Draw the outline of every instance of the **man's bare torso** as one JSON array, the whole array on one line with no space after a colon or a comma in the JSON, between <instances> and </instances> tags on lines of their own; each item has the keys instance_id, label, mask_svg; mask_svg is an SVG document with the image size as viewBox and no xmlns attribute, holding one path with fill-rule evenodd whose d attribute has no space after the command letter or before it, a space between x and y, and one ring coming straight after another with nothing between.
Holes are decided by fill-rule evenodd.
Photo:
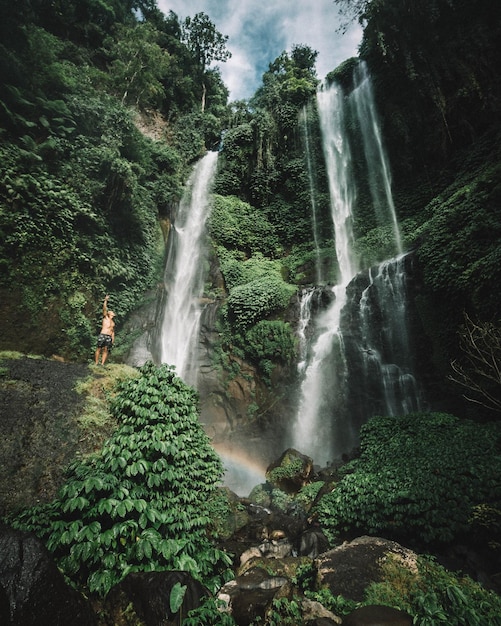
<instances>
[{"instance_id":1,"label":"man's bare torso","mask_svg":"<svg viewBox=\"0 0 501 626\"><path fill-rule=\"evenodd\" d=\"M105 316L102 323L101 334L105 334L113 336L114 332L115 323L111 317Z\"/></svg>"}]
</instances>

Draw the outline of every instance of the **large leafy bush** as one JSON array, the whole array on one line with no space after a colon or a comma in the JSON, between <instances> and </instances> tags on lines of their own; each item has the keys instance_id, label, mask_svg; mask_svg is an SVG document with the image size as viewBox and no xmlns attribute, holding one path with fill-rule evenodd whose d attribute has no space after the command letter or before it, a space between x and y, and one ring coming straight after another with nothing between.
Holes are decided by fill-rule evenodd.
<instances>
[{"instance_id":1,"label":"large leafy bush","mask_svg":"<svg viewBox=\"0 0 501 626\"><path fill-rule=\"evenodd\" d=\"M501 626L501 597L470 578L459 573L455 574L448 571L429 557L417 556L414 571L405 566L396 558L389 558L382 565L384 580L378 583L372 583L366 591L366 604L379 604L398 607L408 612L414 619L413 623L417 626L461 626L466 624L470 626Z\"/></svg>"},{"instance_id":2,"label":"large leafy bush","mask_svg":"<svg viewBox=\"0 0 501 626\"><path fill-rule=\"evenodd\" d=\"M104 446L100 454L85 462L77 462L70 468L66 482L53 503L31 509L13 521L16 527L34 531L45 540L64 573L75 581L88 585L90 591L105 594L130 571L185 570L210 586L215 584L217 576L230 563L230 559L212 545L208 531L211 526L211 498L216 499L217 488L223 473L222 464L198 421L197 394L180 380L168 366L155 367L151 362L141 368L138 378L130 378L119 384L118 392L112 404L112 411L121 425Z\"/></svg>"},{"instance_id":3,"label":"large leafy bush","mask_svg":"<svg viewBox=\"0 0 501 626\"><path fill-rule=\"evenodd\" d=\"M279 277L273 275L257 279L243 285L235 287L230 293L228 299L228 306L231 318L237 327L246 328L273 313L285 308L295 291L295 287L287 284Z\"/></svg>"},{"instance_id":4,"label":"large leafy bush","mask_svg":"<svg viewBox=\"0 0 501 626\"><path fill-rule=\"evenodd\" d=\"M237 249L251 254L257 251L272 256L279 250L279 242L273 227L262 212L257 210L247 203L243 202L234 196L226 197L215 195L214 203L209 222L209 230L212 238L219 244L224 246L228 249Z\"/></svg>"},{"instance_id":5,"label":"large leafy bush","mask_svg":"<svg viewBox=\"0 0 501 626\"><path fill-rule=\"evenodd\" d=\"M399 417L374 417L361 428L361 456L344 467L346 474L332 492L322 497L318 506L321 522L333 535L350 530L372 534L380 534L410 542L449 542L461 533L470 530L476 505L501 501L501 485L499 481L501 458L499 443L501 436L501 425L496 423L482 425L441 413L423 414L417 413Z\"/></svg>"}]
</instances>

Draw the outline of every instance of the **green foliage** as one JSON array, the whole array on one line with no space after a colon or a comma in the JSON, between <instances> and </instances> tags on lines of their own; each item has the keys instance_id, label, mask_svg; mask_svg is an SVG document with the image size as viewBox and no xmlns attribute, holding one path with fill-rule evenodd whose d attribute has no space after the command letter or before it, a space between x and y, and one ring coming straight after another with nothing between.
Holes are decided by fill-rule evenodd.
<instances>
[{"instance_id":1,"label":"green foliage","mask_svg":"<svg viewBox=\"0 0 501 626\"><path fill-rule=\"evenodd\" d=\"M388 225L372 229L363 236L358 238L354 246L355 252L360 263L361 267L370 267L394 256L395 245L394 241L395 237L393 232L392 225Z\"/></svg>"},{"instance_id":2,"label":"green foliage","mask_svg":"<svg viewBox=\"0 0 501 626\"><path fill-rule=\"evenodd\" d=\"M266 476L267 480L273 483L277 483L284 479L296 477L295 476L302 470L303 466L303 461L298 458L293 459L287 458L285 462L269 471Z\"/></svg>"},{"instance_id":3,"label":"green foliage","mask_svg":"<svg viewBox=\"0 0 501 626\"><path fill-rule=\"evenodd\" d=\"M422 224L414 233L415 240L421 242L418 251L418 257L424 269L424 279L428 290L435 293L439 292L450 302L470 301L482 317L490 318L498 314L497 297L490 287L500 279L500 254L501 228L498 217L498 211L500 194L498 181L501 174L501 163L492 163L476 168L469 167L456 182L427 206Z\"/></svg>"},{"instance_id":4,"label":"green foliage","mask_svg":"<svg viewBox=\"0 0 501 626\"><path fill-rule=\"evenodd\" d=\"M169 601L170 611L174 614L178 612L183 602L185 594L187 587L186 585L181 585L178 581L171 589Z\"/></svg>"},{"instance_id":5,"label":"green foliage","mask_svg":"<svg viewBox=\"0 0 501 626\"><path fill-rule=\"evenodd\" d=\"M131 103L142 108L149 106L159 106L164 96L162 80L167 74L170 62L169 55L157 44L160 34L151 24L144 22L133 26L117 25L114 38L110 37L105 40L105 46L108 50L109 62L109 72L108 76L111 88L123 104Z\"/></svg>"},{"instance_id":6,"label":"green foliage","mask_svg":"<svg viewBox=\"0 0 501 626\"><path fill-rule=\"evenodd\" d=\"M230 564L230 558L212 545L206 530L211 521L209 502L223 474L222 464L198 422L196 393L180 380L169 367L148 363L139 370L141 375L121 382L111 408L120 425L103 447L101 453L85 462L75 462L69 470L67 480L54 503L28 510L12 522L14 526L33 531L45 540L62 570L70 579L87 585L90 591L104 595L129 572L176 569L188 571L211 586L215 584L214 577Z\"/></svg>"},{"instance_id":7,"label":"green foliage","mask_svg":"<svg viewBox=\"0 0 501 626\"><path fill-rule=\"evenodd\" d=\"M370 534L381 534L405 541L419 541L426 544L451 541L460 534L471 529L473 509L477 504L498 501L501 497L501 488L497 477L501 469L501 456L497 447L500 436L500 425L495 423L480 425L445 414L434 413L430 414L412 414L401 417L374 417L361 428L361 456L344 467L346 474L332 492L323 496L318 505L319 518L326 529L333 535L353 529Z\"/></svg>"},{"instance_id":8,"label":"green foliage","mask_svg":"<svg viewBox=\"0 0 501 626\"><path fill-rule=\"evenodd\" d=\"M275 255L280 248L279 241L272 226L265 215L247 203L243 202L234 196L224 197L217 194L214 198L213 208L208 223L209 232L213 240L218 244L228 249L239 250L244 252L250 256L258 252L271 257Z\"/></svg>"},{"instance_id":9,"label":"green foliage","mask_svg":"<svg viewBox=\"0 0 501 626\"><path fill-rule=\"evenodd\" d=\"M63 324L62 331L67 335L70 350L75 354L79 353L84 345L88 349L95 334L88 318L85 314L84 308L87 303L87 297L77 290L73 295L68 298L67 305L62 308L60 314L61 323Z\"/></svg>"},{"instance_id":10,"label":"green foliage","mask_svg":"<svg viewBox=\"0 0 501 626\"><path fill-rule=\"evenodd\" d=\"M360 603L354 601L346 598L340 595L334 596L328 588L322 588L315 591L305 589L305 596L314 601L319 602L327 609L334 613L335 615L342 616L347 615L360 606Z\"/></svg>"},{"instance_id":11,"label":"green foliage","mask_svg":"<svg viewBox=\"0 0 501 626\"><path fill-rule=\"evenodd\" d=\"M296 495L295 501L301 505L305 508L309 508L316 498L320 490L325 484L323 481L316 481L303 486L300 490Z\"/></svg>"},{"instance_id":12,"label":"green foliage","mask_svg":"<svg viewBox=\"0 0 501 626\"><path fill-rule=\"evenodd\" d=\"M82 358L88 351L95 303L106 293L113 294L120 319L136 307L145 291L157 278L163 254L157 216L169 217L174 203L179 199L188 164L219 139L228 93L217 71L206 71L203 77L207 99L205 115L192 112L200 96L199 58L181 40L183 31L174 14L164 18L152 3L121 3L109 0L75 8L73 4L41 8L34 3L29 11L9 10L5 16L0 57L4 86L0 100L0 119L3 132L0 173L5 184L0 195L0 261L3 286L22 290L22 313L29 314L34 335L48 317L56 339L47 338L45 350L57 341L60 354ZM130 106L148 110L165 132L162 143L153 141L137 129L137 113ZM76 292L84 295L87 302L75 309L76 327L72 329L67 307ZM220 56L216 43L201 39L206 60ZM204 33L192 33L191 45ZM66 331L66 339L61 342L61 327ZM162 119L159 112L169 116L169 123Z\"/></svg>"},{"instance_id":13,"label":"green foliage","mask_svg":"<svg viewBox=\"0 0 501 626\"><path fill-rule=\"evenodd\" d=\"M263 623L267 626L303 626L304 622L300 604L297 599L290 599L283 597L285 598L274 599Z\"/></svg>"},{"instance_id":14,"label":"green foliage","mask_svg":"<svg viewBox=\"0 0 501 626\"><path fill-rule=\"evenodd\" d=\"M204 597L201 606L190 611L187 616L182 622L182 626L237 626L231 614L225 611L226 606L222 601L212 598Z\"/></svg>"},{"instance_id":15,"label":"green foliage","mask_svg":"<svg viewBox=\"0 0 501 626\"><path fill-rule=\"evenodd\" d=\"M479 584L466 577L459 576L448 571L428 557L418 557L415 572L393 559L387 560L382 566L384 574L384 582L372 584L366 591L365 603L370 604L382 604L399 607L414 617L414 623L418 626L460 626L466 624L470 626L482 626L486 624L497 626L501 625L501 598L496 594L485 589Z\"/></svg>"},{"instance_id":16,"label":"green foliage","mask_svg":"<svg viewBox=\"0 0 501 626\"><path fill-rule=\"evenodd\" d=\"M183 38L194 57L195 61L199 64L203 71L214 61L224 62L231 57L231 53L226 49L226 44L228 37L221 34L215 27L206 13L201 12L196 14L193 18L187 17L182 25Z\"/></svg>"},{"instance_id":17,"label":"green foliage","mask_svg":"<svg viewBox=\"0 0 501 626\"><path fill-rule=\"evenodd\" d=\"M280 363L286 365L292 365L297 353L296 339L293 331L289 324L279 320L261 320L251 327L245 332L243 347L246 358L252 362L256 362L258 366L263 372L272 367L274 363Z\"/></svg>"},{"instance_id":18,"label":"green foliage","mask_svg":"<svg viewBox=\"0 0 501 626\"><path fill-rule=\"evenodd\" d=\"M229 251L219 245L217 252L221 268L227 289L230 291L234 288L256 280L270 276L280 279L282 275L282 266L280 260L273 260L264 256L260 251L248 258L243 253L236 251Z\"/></svg>"},{"instance_id":19,"label":"green foliage","mask_svg":"<svg viewBox=\"0 0 501 626\"><path fill-rule=\"evenodd\" d=\"M271 492L271 502L272 506L280 511L285 512L289 509L294 500L293 496L289 494L278 488L274 488Z\"/></svg>"},{"instance_id":20,"label":"green foliage","mask_svg":"<svg viewBox=\"0 0 501 626\"><path fill-rule=\"evenodd\" d=\"M285 308L296 290L295 286L289 285L276 275L266 276L233 288L228 297L228 306L230 318L237 328L244 329L264 318Z\"/></svg>"}]
</instances>

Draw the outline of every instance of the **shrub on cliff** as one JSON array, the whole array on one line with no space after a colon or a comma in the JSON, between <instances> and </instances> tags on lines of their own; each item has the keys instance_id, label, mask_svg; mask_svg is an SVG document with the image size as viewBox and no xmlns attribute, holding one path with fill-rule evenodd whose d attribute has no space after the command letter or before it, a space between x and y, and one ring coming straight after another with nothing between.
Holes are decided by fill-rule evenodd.
<instances>
[{"instance_id":1,"label":"shrub on cliff","mask_svg":"<svg viewBox=\"0 0 501 626\"><path fill-rule=\"evenodd\" d=\"M127 574L135 571L186 570L209 586L216 585L217 577L231 563L227 555L213 546L210 539L211 515L211 499L216 497L218 484L223 474L223 466L198 421L197 400L195 391L183 383L168 366L155 367L151 362L140 369L140 376L121 382L111 410L121 424L99 454L85 462L77 462L69 469L67 480L53 503L28 510L11 522L14 527L32 531L45 540L62 570L70 579L87 585L90 591L104 595Z\"/></svg>"}]
</instances>

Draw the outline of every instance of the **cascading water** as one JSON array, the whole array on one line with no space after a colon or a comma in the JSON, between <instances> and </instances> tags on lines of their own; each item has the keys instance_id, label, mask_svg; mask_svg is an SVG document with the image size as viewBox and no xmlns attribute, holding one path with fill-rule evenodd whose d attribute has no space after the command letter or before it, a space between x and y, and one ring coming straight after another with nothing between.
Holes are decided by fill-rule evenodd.
<instances>
[{"instance_id":1,"label":"cascading water","mask_svg":"<svg viewBox=\"0 0 501 626\"><path fill-rule=\"evenodd\" d=\"M190 384L195 384L197 371L195 358L201 310L199 303L199 299L203 292L204 282L206 273L204 237L206 220L210 209L210 188L216 171L218 152L209 152L196 165L189 179L170 235L164 280L167 297L160 334L160 361L176 367L177 374Z\"/></svg>"},{"instance_id":2,"label":"cascading water","mask_svg":"<svg viewBox=\"0 0 501 626\"><path fill-rule=\"evenodd\" d=\"M391 189L391 178L378 124L369 76L363 64L356 72L355 90L346 98L338 86L332 85L316 95L329 187L332 219L338 266L338 281L332 290L333 302L315 317L301 317L300 332L304 338L306 328L310 328L311 344L303 349L298 369L302 380L297 415L292 428L291 445L312 457L317 463L325 464L349 452L357 445L360 425L377 412L387 415L396 415L419 409L421 405L419 386L412 373L411 349L407 332L406 285L405 262ZM347 109L355 113L366 160L366 174L378 224L391 227L397 257L381 263L378 267L360 272L354 252L353 214L356 198L345 118ZM304 290L301 311L311 311L312 290Z\"/></svg>"},{"instance_id":3,"label":"cascading water","mask_svg":"<svg viewBox=\"0 0 501 626\"><path fill-rule=\"evenodd\" d=\"M352 214L354 185L350 177L350 152L344 131L344 111L342 91L334 86L317 94L317 100L328 178L332 219L338 266L338 283L333 289L333 303L315 321L314 344L304 372L298 411L293 429L293 446L310 455L320 464L332 459L334 442L343 447L349 445L345 439L352 439L344 424L333 419L332 408L343 402L345 380L343 339L339 327L340 316L345 300L346 287L357 270L353 249ZM337 367L331 367L334 352L336 356Z\"/></svg>"},{"instance_id":4,"label":"cascading water","mask_svg":"<svg viewBox=\"0 0 501 626\"><path fill-rule=\"evenodd\" d=\"M298 351L299 359L298 366L298 371L302 373L306 367L308 355L307 353L308 345L307 331L312 315L312 300L315 294L315 290L311 288L303 291L300 303L299 321L297 330L298 342Z\"/></svg>"},{"instance_id":5,"label":"cascading water","mask_svg":"<svg viewBox=\"0 0 501 626\"><path fill-rule=\"evenodd\" d=\"M317 219L317 206L316 197L317 187L314 161L311 148L310 127L309 117L311 117L312 109L311 103L307 103L303 108L300 115L300 126L303 132L303 142L305 150L305 156L309 185L312 222L312 226L315 248L316 264L315 262L316 278L317 284L321 284L324 280L320 258L319 237Z\"/></svg>"},{"instance_id":6,"label":"cascading water","mask_svg":"<svg viewBox=\"0 0 501 626\"><path fill-rule=\"evenodd\" d=\"M372 83L365 63L361 62L355 70L355 88L350 97L354 102L359 123L366 161L369 186L375 212L381 225L391 223L397 254L402 254L401 237L391 189L391 177L389 165L383 145L380 127L377 118Z\"/></svg>"},{"instance_id":7,"label":"cascading water","mask_svg":"<svg viewBox=\"0 0 501 626\"><path fill-rule=\"evenodd\" d=\"M348 363L348 390L351 419L359 425L375 414L393 416L423 409L420 387L414 375L413 350L408 331L407 275L410 258L402 254L358 275L348 288L348 301L343 312L341 326L350 330L345 332L345 352Z\"/></svg>"}]
</instances>

